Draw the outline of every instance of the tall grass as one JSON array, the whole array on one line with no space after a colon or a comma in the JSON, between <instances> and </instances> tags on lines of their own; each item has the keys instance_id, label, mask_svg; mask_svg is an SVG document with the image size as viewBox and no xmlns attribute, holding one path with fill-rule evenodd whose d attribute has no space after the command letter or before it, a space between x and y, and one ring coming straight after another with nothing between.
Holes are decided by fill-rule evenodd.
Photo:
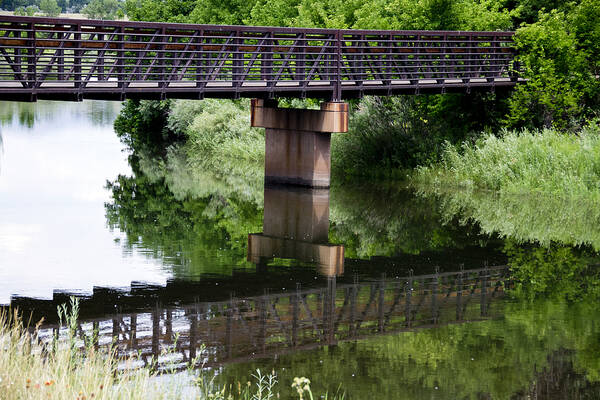
<instances>
[{"instance_id":1,"label":"tall grass","mask_svg":"<svg viewBox=\"0 0 600 400\"><path fill-rule=\"evenodd\" d=\"M276 373L264 374L258 369L252 376L255 382L238 383L229 387L220 387L214 383L214 374L192 369L198 360L192 362L189 369L179 376L159 377L158 367L140 367L137 358L121 359L110 349L94 346L93 337L87 337L79 328L78 316L79 306L77 299L72 298L70 306L62 305L58 310L61 323L66 326L66 337L56 334L49 340L44 340L44 335L40 334L40 325L31 328L25 323L18 313L0 309L0 400L31 399L75 399L79 400L114 399L134 400L139 399L180 399L184 398L220 400L269 400L281 397ZM308 383L300 389L296 388L298 398L314 398ZM317 398L344 400L345 394L341 392L329 397L327 393ZM168 366L161 371L176 372ZM295 378L309 382L307 378Z\"/></svg>"},{"instance_id":2,"label":"tall grass","mask_svg":"<svg viewBox=\"0 0 600 400\"><path fill-rule=\"evenodd\" d=\"M150 385L149 381L153 375L149 369L141 369L126 373L118 373L119 362L112 352L96 351L92 345L81 351L73 351L70 345L51 346L38 342L37 329L30 333L17 314L4 311L0 313L0 397L5 400L20 399L151 399L162 398L163 392L155 385ZM69 340L75 339L72 333Z\"/></svg>"},{"instance_id":3,"label":"tall grass","mask_svg":"<svg viewBox=\"0 0 600 400\"><path fill-rule=\"evenodd\" d=\"M593 200L600 200L600 126L596 123L591 123L577 135L565 134L549 129L538 131L505 131L499 136L487 135L473 144L465 144L461 147L447 146L443 154L442 162L438 165L419 168L414 178L414 183L438 186L454 186L490 190L508 193L527 193L536 192L564 196L585 196Z\"/></svg>"}]
</instances>

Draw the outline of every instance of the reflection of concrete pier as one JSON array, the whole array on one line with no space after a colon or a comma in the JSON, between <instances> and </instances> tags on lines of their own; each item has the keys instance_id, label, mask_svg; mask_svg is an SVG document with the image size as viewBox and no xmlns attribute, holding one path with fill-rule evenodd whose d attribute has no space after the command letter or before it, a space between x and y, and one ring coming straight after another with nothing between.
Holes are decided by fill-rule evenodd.
<instances>
[{"instance_id":1,"label":"reflection of concrete pier","mask_svg":"<svg viewBox=\"0 0 600 400\"><path fill-rule=\"evenodd\" d=\"M328 240L329 226L329 190L294 187L275 186L264 188L264 209L263 232L258 234L249 234L248 239L248 260L260 266L265 264L273 258L294 259L304 262L317 264L320 273L326 276L334 276L342 274L344 265L344 246L340 245L330 244Z\"/></svg>"}]
</instances>

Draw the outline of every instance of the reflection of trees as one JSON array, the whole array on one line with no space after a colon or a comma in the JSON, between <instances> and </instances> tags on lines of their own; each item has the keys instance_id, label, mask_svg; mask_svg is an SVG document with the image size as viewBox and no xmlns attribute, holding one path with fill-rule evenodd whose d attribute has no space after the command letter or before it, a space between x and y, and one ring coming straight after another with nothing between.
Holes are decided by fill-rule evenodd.
<instances>
[{"instance_id":1,"label":"reflection of trees","mask_svg":"<svg viewBox=\"0 0 600 400\"><path fill-rule=\"evenodd\" d=\"M545 246L526 244L519 244L512 238L505 241L504 251L508 256L514 278L517 283L517 292L527 297L532 297L541 295L574 300L583 298L594 299L600 295L600 272L598 265L600 258L597 254L584 248L576 248L555 243Z\"/></svg>"},{"instance_id":2,"label":"reflection of trees","mask_svg":"<svg viewBox=\"0 0 600 400\"><path fill-rule=\"evenodd\" d=\"M399 253L419 254L424 251L429 251L472 246L483 247L495 244L488 237L479 235L477 230L467 226L461 227L453 223L442 223L435 198L416 198L413 192L398 184L375 184L366 182L362 184L353 184L333 185L332 193L331 218L334 224L332 232L337 241L345 243L348 251L354 251L356 255L361 257L377 255L388 256ZM352 243L351 249L348 249L348 243Z\"/></svg>"},{"instance_id":3,"label":"reflection of trees","mask_svg":"<svg viewBox=\"0 0 600 400\"><path fill-rule=\"evenodd\" d=\"M482 191L460 190L442 190L426 187L419 187L420 196L430 199L435 196L439 201L439 210L444 220L459 219L464 224L473 222L479 225L482 231L489 234L496 233L504 237L509 237L522 242L538 242L544 245L554 242L577 246L582 245L590 245L596 250L600 250L600 211L597 200L584 197L572 197L562 198L549 194L536 193L519 195Z\"/></svg>"},{"instance_id":4,"label":"reflection of trees","mask_svg":"<svg viewBox=\"0 0 600 400\"><path fill-rule=\"evenodd\" d=\"M548 365L538 372L529 387L512 397L514 399L530 399L534 398L539 399L585 399L600 398L600 386L597 380L590 380L576 370L573 361L573 352L561 349L552 354L548 357Z\"/></svg>"},{"instance_id":5,"label":"reflection of trees","mask_svg":"<svg viewBox=\"0 0 600 400\"><path fill-rule=\"evenodd\" d=\"M593 304L570 305L564 302L541 301L534 303L507 303L504 307L505 319L449 326L339 345L294 356L283 356L270 362L269 367L277 368L282 381L289 381L295 376L319 376L314 385L321 391L335 391L337 382L346 382L344 387L354 399L372 398L372 389L377 387L377 399L474 399L485 398L500 399L519 398L533 390L532 382L543 382L545 371L574 384L564 386L565 398L574 398L578 394L590 398L599 391L597 385L588 383L597 381L600 354L597 350L600 327L595 321L600 313ZM259 363L231 365L224 372L223 381L240 380Z\"/></svg>"},{"instance_id":6,"label":"reflection of trees","mask_svg":"<svg viewBox=\"0 0 600 400\"><path fill-rule=\"evenodd\" d=\"M177 200L162 180L152 181L145 175L139 174L134 177L119 176L115 181L107 183L113 195L113 202L106 204L107 219L111 227L117 227L127 235L127 242L123 245L128 249L135 248L174 267L176 274L197 275L202 272L224 272L236 265L245 265L245 245L248 232L258 230L262 222L261 215L252 204L232 198L225 199L216 195L198 199Z\"/></svg>"},{"instance_id":7,"label":"reflection of trees","mask_svg":"<svg viewBox=\"0 0 600 400\"><path fill-rule=\"evenodd\" d=\"M66 114L75 117L80 117L83 113L94 126L104 126L112 123L116 116L120 107L119 103L100 101L85 101L81 103L67 103L44 101L40 101L35 103L7 102L0 102L0 125L7 125L16 122L19 126L32 129L36 123L53 118L56 118L56 114Z\"/></svg>"},{"instance_id":8,"label":"reflection of trees","mask_svg":"<svg viewBox=\"0 0 600 400\"><path fill-rule=\"evenodd\" d=\"M580 197L560 198L542 194L517 196L491 192L450 190L444 191L420 186L418 193L423 200L436 200L435 206L443 222L458 221L465 226L478 226L483 233L499 235L504 238L503 252L507 255L514 277L517 282L517 293L529 297L544 295L573 300L581 298L597 298L600 293L600 273L597 266L600 262L600 257L597 252L600 248L600 210L594 200Z\"/></svg>"},{"instance_id":9,"label":"reflection of trees","mask_svg":"<svg viewBox=\"0 0 600 400\"><path fill-rule=\"evenodd\" d=\"M415 198L411 193L396 186L359 185L340 185L332 188L330 215L332 226L329 233L331 241L345 245L347 258L368 258L374 256L420 255L424 252L440 252L451 252L457 249L466 249L452 262L457 265L463 263L479 268L487 260L491 265L505 263L505 257L493 249L502 247L497 241L478 235L476 231L455 225L441 223L433 201ZM128 197L145 198L141 186L154 187L160 184L161 195L154 193L149 197L157 199L162 195L169 207L189 208L191 204L204 204L194 209L206 218L219 218L218 226L229 224L236 233L230 232L229 236L241 240L244 234L260 231L263 203L262 170L256 171L232 160L224 160L222 168L216 171L210 168L189 168L185 156L177 147L172 146L163 162L147 157L130 160L136 171L136 178L130 178L136 185L126 184L120 176L121 190L127 188L130 193L115 192L113 209L128 208ZM122 224L133 224L135 213L127 214L121 209ZM146 203L139 202L134 206L138 211L147 206L154 206L159 200ZM137 218L134 223L150 224L154 221ZM183 216L192 222L195 217L188 212ZM232 175L224 175L223 168L230 170ZM163 247L157 240L153 245Z\"/></svg>"}]
</instances>

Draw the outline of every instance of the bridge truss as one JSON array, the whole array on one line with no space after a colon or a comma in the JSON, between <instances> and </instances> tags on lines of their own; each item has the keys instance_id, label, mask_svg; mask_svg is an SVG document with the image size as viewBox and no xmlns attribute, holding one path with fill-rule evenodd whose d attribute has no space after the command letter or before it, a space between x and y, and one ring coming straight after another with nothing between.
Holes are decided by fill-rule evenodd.
<instances>
[{"instance_id":1,"label":"bridge truss","mask_svg":"<svg viewBox=\"0 0 600 400\"><path fill-rule=\"evenodd\" d=\"M512 32L402 31L342 30L321 29L202 25L0 16L0 99L32 101L39 99L79 100L86 98L121 100L128 98L162 99L167 97L196 99L206 97L235 98L311 97L336 100L374 95L416 94L513 86L518 81Z\"/></svg>"}]
</instances>

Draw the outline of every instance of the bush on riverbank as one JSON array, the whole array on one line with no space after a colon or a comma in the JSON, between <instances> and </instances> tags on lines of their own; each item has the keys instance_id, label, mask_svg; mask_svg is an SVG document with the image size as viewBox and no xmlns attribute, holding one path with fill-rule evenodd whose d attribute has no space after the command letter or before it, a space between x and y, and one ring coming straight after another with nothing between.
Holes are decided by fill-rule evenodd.
<instances>
[{"instance_id":1,"label":"bush on riverbank","mask_svg":"<svg viewBox=\"0 0 600 400\"><path fill-rule=\"evenodd\" d=\"M490 125L491 115L502 112L502 96L480 93L467 96L452 94L445 95L381 97L367 96L350 113L349 133L334 135L332 143L332 168L335 175L366 176L401 176L402 171L437 160L445 142L457 143L471 137L483 130L496 130L499 126Z\"/></svg>"},{"instance_id":2,"label":"bush on riverbank","mask_svg":"<svg viewBox=\"0 0 600 400\"><path fill-rule=\"evenodd\" d=\"M419 168L415 176L415 183L427 184L440 187L451 186L474 189L492 190L507 193L517 193L540 192L564 196L585 196L593 200L600 200L600 126L596 123L591 123L580 131L579 135L564 134L556 131L547 129L540 131L505 131L499 136L487 135L473 143L464 144L460 147L448 145L442 155L442 162L438 165Z\"/></svg>"}]
</instances>

